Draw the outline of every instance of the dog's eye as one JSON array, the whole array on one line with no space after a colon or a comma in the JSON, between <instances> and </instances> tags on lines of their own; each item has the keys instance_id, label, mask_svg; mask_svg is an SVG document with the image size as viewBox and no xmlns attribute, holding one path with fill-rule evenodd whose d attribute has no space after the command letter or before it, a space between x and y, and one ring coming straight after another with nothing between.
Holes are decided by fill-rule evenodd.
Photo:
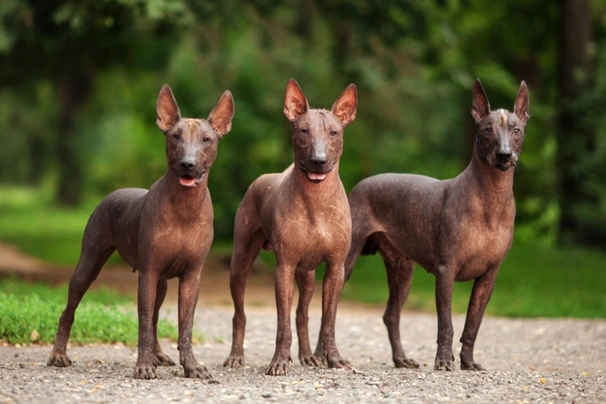
<instances>
[{"instance_id":1,"label":"dog's eye","mask_svg":"<svg viewBox=\"0 0 606 404\"><path fill-rule=\"evenodd\" d=\"M179 140L181 137L181 132L179 131L174 133L173 133L172 137L174 138L172 139Z\"/></svg>"},{"instance_id":2,"label":"dog's eye","mask_svg":"<svg viewBox=\"0 0 606 404\"><path fill-rule=\"evenodd\" d=\"M514 128L513 132L515 133L513 134L519 135L521 132L522 131L518 128Z\"/></svg>"},{"instance_id":3,"label":"dog's eye","mask_svg":"<svg viewBox=\"0 0 606 404\"><path fill-rule=\"evenodd\" d=\"M206 136L205 135L202 139L203 142L206 143L210 142L211 138L210 140L210 137Z\"/></svg>"},{"instance_id":4,"label":"dog's eye","mask_svg":"<svg viewBox=\"0 0 606 404\"><path fill-rule=\"evenodd\" d=\"M301 130L300 128L300 132L305 135L309 134L308 133L308 129L306 129L302 128Z\"/></svg>"},{"instance_id":5,"label":"dog's eye","mask_svg":"<svg viewBox=\"0 0 606 404\"><path fill-rule=\"evenodd\" d=\"M488 127L484 129L484 132L483 130L484 135L488 136L492 134L492 128L490 127Z\"/></svg>"},{"instance_id":6,"label":"dog's eye","mask_svg":"<svg viewBox=\"0 0 606 404\"><path fill-rule=\"evenodd\" d=\"M337 135L338 133L337 131L333 130L330 131L330 136L334 136L333 137Z\"/></svg>"}]
</instances>

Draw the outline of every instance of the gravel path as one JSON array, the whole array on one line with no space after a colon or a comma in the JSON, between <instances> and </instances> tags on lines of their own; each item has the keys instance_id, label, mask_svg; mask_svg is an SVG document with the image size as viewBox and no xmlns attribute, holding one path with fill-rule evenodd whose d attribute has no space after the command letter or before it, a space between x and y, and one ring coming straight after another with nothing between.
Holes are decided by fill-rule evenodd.
<instances>
[{"instance_id":1,"label":"gravel path","mask_svg":"<svg viewBox=\"0 0 606 404\"><path fill-rule=\"evenodd\" d=\"M74 366L59 369L45 366L51 346L0 347L0 403L27 402L123 402L127 403L204 402L239 402L285 401L338 403L345 402L491 402L535 402L600 403L606 401L606 321L485 318L476 345L476 359L489 370L485 372L433 372L432 367L435 353L436 325L435 315L404 312L402 322L404 345L407 355L422 364L419 370L394 369L386 331L381 321L382 310L343 305L338 314L337 341L341 354L355 365L354 371L302 367L296 360L287 376L271 377L264 374L274 350L276 314L273 306L249 307L246 341L247 366L240 369L223 368L222 363L230 351L232 308L222 305L211 306L199 305L194 326L206 336L206 341L193 347L198 360L208 366L215 380L210 382L183 378L182 367L164 367L159 369L159 379L149 381L135 380L131 377L136 358L136 348L120 346L98 346L70 347L68 352L74 362ZM319 324L319 310L316 304L311 312L311 334L317 335ZM166 342L164 348L174 361L179 359L176 345ZM460 336L464 317L454 316L455 333ZM176 317L176 307L169 306L165 316ZM297 341L295 333L292 352L297 359Z\"/></svg>"}]
</instances>

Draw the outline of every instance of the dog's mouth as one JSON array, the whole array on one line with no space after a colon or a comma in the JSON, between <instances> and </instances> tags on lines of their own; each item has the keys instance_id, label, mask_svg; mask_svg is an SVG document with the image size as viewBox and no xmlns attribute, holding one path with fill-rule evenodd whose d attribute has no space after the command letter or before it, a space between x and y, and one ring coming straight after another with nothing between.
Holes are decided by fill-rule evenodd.
<instances>
[{"instance_id":1,"label":"dog's mouth","mask_svg":"<svg viewBox=\"0 0 606 404\"><path fill-rule=\"evenodd\" d=\"M315 182L319 182L324 181L327 175L328 174L307 172L307 176L310 181Z\"/></svg>"},{"instance_id":2,"label":"dog's mouth","mask_svg":"<svg viewBox=\"0 0 606 404\"><path fill-rule=\"evenodd\" d=\"M182 175L178 176L178 180L179 182L183 187L190 188L196 187L204 178L206 173L206 170L204 170L199 177L195 177L189 174Z\"/></svg>"},{"instance_id":3,"label":"dog's mouth","mask_svg":"<svg viewBox=\"0 0 606 404\"><path fill-rule=\"evenodd\" d=\"M305 173L308 180L314 183L319 183L325 180L328 174L332 169L332 167L326 170L326 172L321 172L309 171L303 163L302 162L299 166L301 170Z\"/></svg>"},{"instance_id":4,"label":"dog's mouth","mask_svg":"<svg viewBox=\"0 0 606 404\"><path fill-rule=\"evenodd\" d=\"M509 161L497 163L496 168L499 170L504 172L509 170L511 168L516 166L516 162L512 160L509 160Z\"/></svg>"}]
</instances>

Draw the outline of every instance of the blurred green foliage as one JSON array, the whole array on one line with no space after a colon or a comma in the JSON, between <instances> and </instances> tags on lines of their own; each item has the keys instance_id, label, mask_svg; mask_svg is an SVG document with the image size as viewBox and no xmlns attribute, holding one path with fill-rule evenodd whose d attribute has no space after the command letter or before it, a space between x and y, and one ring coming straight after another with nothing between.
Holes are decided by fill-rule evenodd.
<instances>
[{"instance_id":1,"label":"blurred green foliage","mask_svg":"<svg viewBox=\"0 0 606 404\"><path fill-rule=\"evenodd\" d=\"M214 203L216 238L231 239L235 211L249 184L260 174L284 170L291 162L290 129L282 113L284 89L290 76L298 80L313 107L328 108L350 81L357 85L360 99L357 119L347 129L340 174L347 189L366 176L383 172L413 172L446 179L459 173L468 163L475 129L469 114L473 79L481 77L493 108L511 108L521 79L530 84L530 120L515 183L518 211L517 238L549 246L558 240L562 205L557 184L561 170L576 170L592 200L575 205L577 220L593 230L596 244L606 241L606 188L601 177L606 165L606 122L598 107L606 99L605 0L592 1L593 40L591 46L595 84L579 96L576 106L593 135L595 147L571 167L558 165L558 42L560 14L559 4L545 0L515 0L498 4L481 0L417 1L409 0L367 1L268 0L215 2L178 0L103 0L98 2L57 0L8 0L0 4L0 183L48 187L51 202L61 199L66 185L79 189L82 202L98 201L107 193L119 187L149 187L165 170L164 139L155 125L155 100L162 83L170 83L184 116L205 118L223 90L230 89L235 97L236 111L232 131L220 142L219 155L209 178ZM65 83L71 79L77 102L65 105ZM71 121L65 126L66 112Z\"/></svg>"}]
</instances>

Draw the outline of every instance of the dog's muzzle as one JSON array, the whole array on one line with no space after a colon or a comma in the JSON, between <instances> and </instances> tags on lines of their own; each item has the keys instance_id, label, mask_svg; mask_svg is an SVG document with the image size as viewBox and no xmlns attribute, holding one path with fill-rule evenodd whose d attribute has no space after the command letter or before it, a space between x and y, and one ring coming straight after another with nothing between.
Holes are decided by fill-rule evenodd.
<instances>
[{"instance_id":1,"label":"dog's muzzle","mask_svg":"<svg viewBox=\"0 0 606 404\"><path fill-rule=\"evenodd\" d=\"M312 182L317 183L324 181L332 169L333 166L328 167L324 161L320 169L315 168L313 163L310 165L314 168L310 169L303 163L299 163L299 168L305 173L307 178Z\"/></svg>"},{"instance_id":2,"label":"dog's muzzle","mask_svg":"<svg viewBox=\"0 0 606 404\"><path fill-rule=\"evenodd\" d=\"M179 170L182 172L176 172L177 177L179 182L183 187L190 188L196 187L200 183L204 180L207 170L206 168L200 170L197 173L192 170Z\"/></svg>"}]
</instances>

